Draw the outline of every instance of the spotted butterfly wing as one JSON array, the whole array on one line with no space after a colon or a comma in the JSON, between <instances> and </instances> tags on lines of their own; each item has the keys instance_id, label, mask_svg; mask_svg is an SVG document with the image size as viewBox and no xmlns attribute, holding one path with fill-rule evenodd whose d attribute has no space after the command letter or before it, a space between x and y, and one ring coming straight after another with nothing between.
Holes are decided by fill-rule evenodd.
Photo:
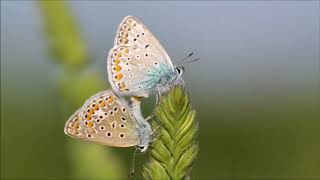
<instances>
[{"instance_id":1,"label":"spotted butterfly wing","mask_svg":"<svg viewBox=\"0 0 320 180\"><path fill-rule=\"evenodd\" d=\"M83 106L70 117L65 126L65 133L73 138L82 139L89 141L111 146L120 147L127 147L134 146L139 144L139 136L136 131L138 127L136 120L132 115L126 103L117 97L111 90L107 90L93 95L90 99L85 102Z\"/></svg>"},{"instance_id":2,"label":"spotted butterfly wing","mask_svg":"<svg viewBox=\"0 0 320 180\"><path fill-rule=\"evenodd\" d=\"M176 72L171 61L169 56L156 38L145 25L135 18L131 16L126 16L119 26L113 47L109 52L107 63L109 81L113 89L117 94L126 95L130 95L147 97L163 79L163 77L167 77L174 76Z\"/></svg>"}]
</instances>

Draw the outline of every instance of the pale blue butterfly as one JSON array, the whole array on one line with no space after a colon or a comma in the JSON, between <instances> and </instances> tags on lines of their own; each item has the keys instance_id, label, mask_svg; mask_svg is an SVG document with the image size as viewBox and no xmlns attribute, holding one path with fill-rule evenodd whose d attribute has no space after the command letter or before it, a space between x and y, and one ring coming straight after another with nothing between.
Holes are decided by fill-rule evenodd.
<instances>
[{"instance_id":1,"label":"pale blue butterfly","mask_svg":"<svg viewBox=\"0 0 320 180\"><path fill-rule=\"evenodd\" d=\"M74 138L98 143L111 146L120 147L124 147L137 146L142 153L148 149L152 134L152 130L150 125L141 115L140 111L134 110L135 107L132 107L123 99L114 94L111 90L107 90L98 93L89 98L80 109L79 109L67 120L64 130L66 134Z\"/></svg>"},{"instance_id":2,"label":"pale blue butterfly","mask_svg":"<svg viewBox=\"0 0 320 180\"><path fill-rule=\"evenodd\" d=\"M155 92L162 93L168 91L170 87L178 83L183 83L182 76L184 71L183 67L174 67L170 58L155 36L151 33L149 29L138 20L131 16L126 16L120 24L118 29L113 48L109 52L107 63L108 77L113 90L117 94L131 96L146 97Z\"/></svg>"}]
</instances>

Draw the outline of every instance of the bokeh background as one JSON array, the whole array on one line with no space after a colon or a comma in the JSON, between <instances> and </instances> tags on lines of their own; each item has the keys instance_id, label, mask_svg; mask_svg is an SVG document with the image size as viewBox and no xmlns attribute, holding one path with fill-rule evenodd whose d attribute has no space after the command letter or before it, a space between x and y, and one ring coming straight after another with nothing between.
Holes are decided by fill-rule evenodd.
<instances>
[{"instance_id":1,"label":"bokeh background","mask_svg":"<svg viewBox=\"0 0 320 180\"><path fill-rule=\"evenodd\" d=\"M146 24L160 40L173 61L177 62L191 52L195 52L195 57L201 57L200 61L186 65L185 79L200 125L199 139L200 153L192 172L192 179L320 179L320 168L319 53L319 22L320 10L319 1L235 1L169 2L165 1L151 2L74 1L65 3L61 1L45 3L29 1L1 1L1 178L6 179L79 179L123 179L127 176L133 148L112 148L73 140L63 133L64 124L69 116L92 94L109 87L105 65L107 51L111 48L117 27L124 16L134 15ZM148 154L137 155L137 177L148 156ZM143 102L145 115L152 111L153 99Z\"/></svg>"}]
</instances>

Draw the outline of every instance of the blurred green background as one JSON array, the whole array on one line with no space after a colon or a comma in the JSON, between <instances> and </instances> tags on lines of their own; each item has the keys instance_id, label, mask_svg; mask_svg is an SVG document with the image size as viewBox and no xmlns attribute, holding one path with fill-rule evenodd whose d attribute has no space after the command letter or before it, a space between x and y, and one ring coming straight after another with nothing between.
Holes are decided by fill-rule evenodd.
<instances>
[{"instance_id":1,"label":"blurred green background","mask_svg":"<svg viewBox=\"0 0 320 180\"><path fill-rule=\"evenodd\" d=\"M185 79L200 125L199 141L200 153L192 173L193 179L272 179L320 179L320 153L319 68L319 22L320 18L319 1L300 2L296 1L267 2L263 1L168 2L164 1L152 2L139 1L135 2L91 2L83 1L44 3L29 1L1 1L1 179L67 179L122 179L127 176L133 148L115 148L97 145L74 140L66 136L63 132L64 124L70 115L92 94L109 87L105 65L107 52L111 48L117 27L124 16L134 15L146 24L158 37L172 59L176 62L191 52L202 60L186 65ZM139 178L141 166L147 159L148 154L137 155L137 173ZM145 115L152 111L151 107L154 103L151 98L142 104Z\"/></svg>"}]
</instances>

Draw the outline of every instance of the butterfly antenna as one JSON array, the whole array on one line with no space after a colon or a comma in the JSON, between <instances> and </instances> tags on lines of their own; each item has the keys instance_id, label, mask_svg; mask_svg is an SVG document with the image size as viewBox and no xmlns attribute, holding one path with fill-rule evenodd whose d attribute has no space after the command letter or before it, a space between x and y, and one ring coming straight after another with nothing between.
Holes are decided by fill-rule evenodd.
<instances>
[{"instance_id":1,"label":"butterfly antenna","mask_svg":"<svg viewBox=\"0 0 320 180\"><path fill-rule=\"evenodd\" d=\"M180 64L187 59L191 57L194 53L192 51L190 54L179 61L178 64Z\"/></svg>"},{"instance_id":2,"label":"butterfly antenna","mask_svg":"<svg viewBox=\"0 0 320 180\"><path fill-rule=\"evenodd\" d=\"M139 148L136 148L133 154L132 161L129 173L129 179L133 179L134 173L135 158L136 157L137 149Z\"/></svg>"},{"instance_id":3,"label":"butterfly antenna","mask_svg":"<svg viewBox=\"0 0 320 180\"><path fill-rule=\"evenodd\" d=\"M198 61L199 60L201 59L199 58L197 58L183 63L181 64L185 64Z\"/></svg>"}]
</instances>

